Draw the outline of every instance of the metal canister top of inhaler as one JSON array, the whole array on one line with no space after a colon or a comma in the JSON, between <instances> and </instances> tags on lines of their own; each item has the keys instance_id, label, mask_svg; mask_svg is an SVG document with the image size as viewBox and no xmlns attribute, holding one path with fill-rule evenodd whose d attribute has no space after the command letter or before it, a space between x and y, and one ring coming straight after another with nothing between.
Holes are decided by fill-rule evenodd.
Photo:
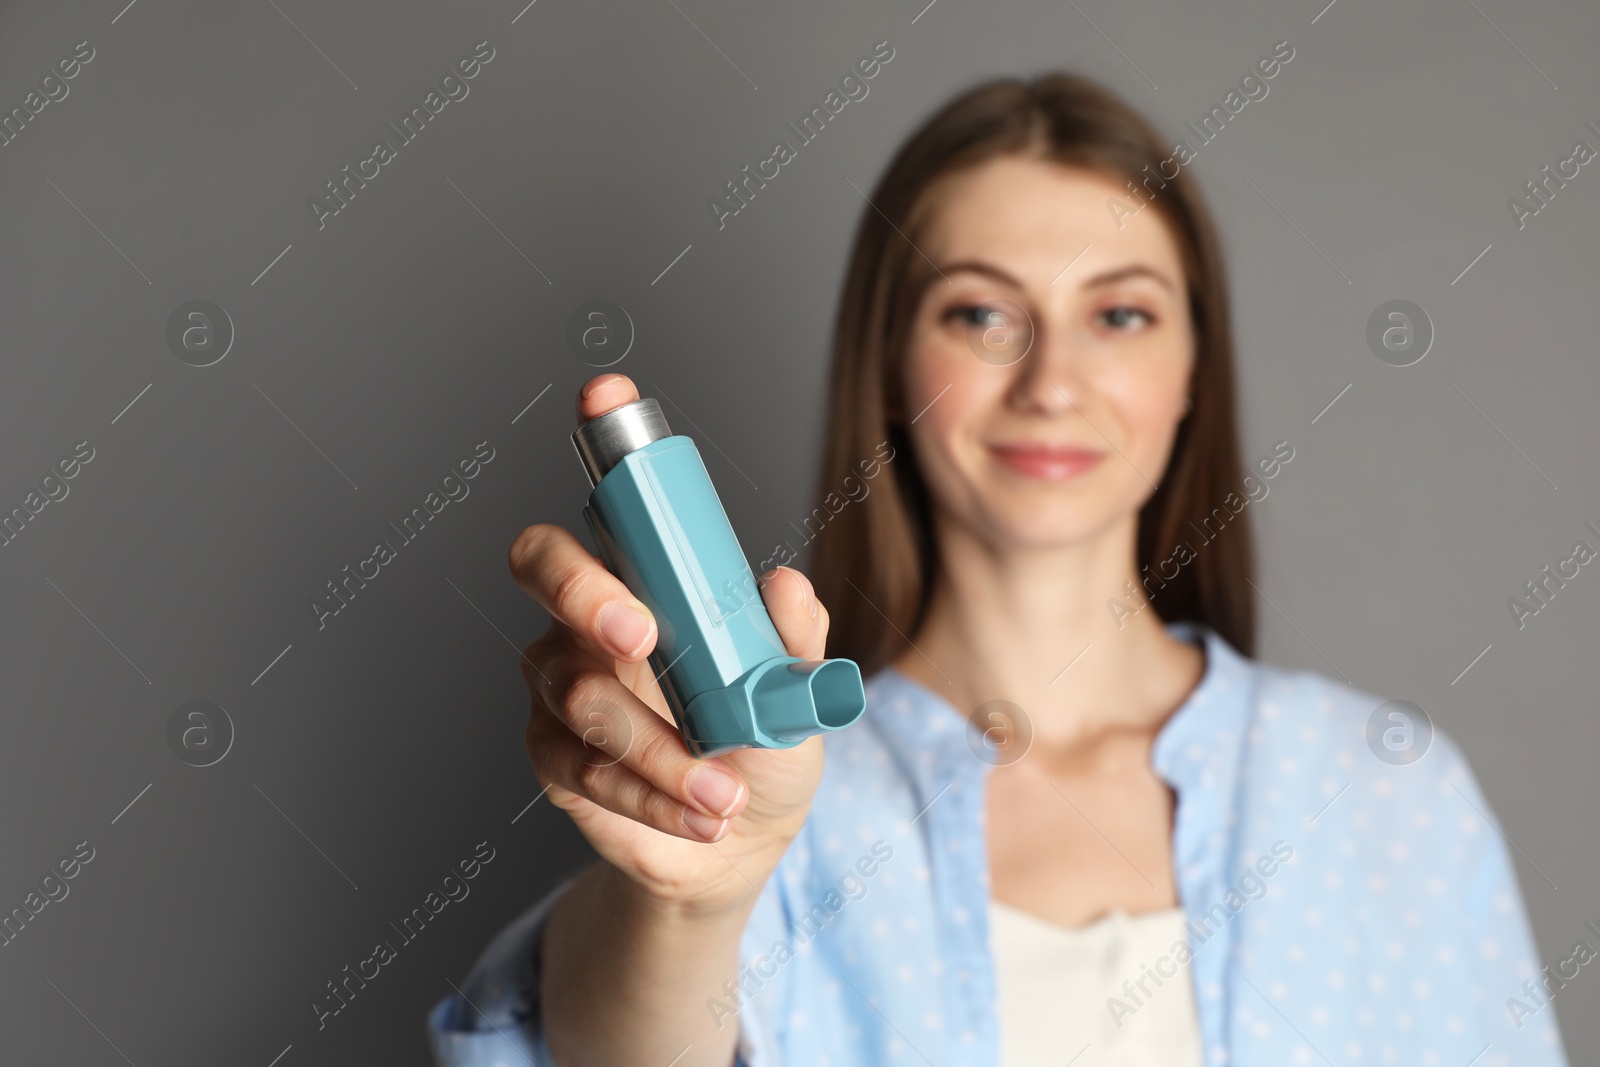
<instances>
[{"instance_id":1,"label":"metal canister top of inhaler","mask_svg":"<svg viewBox=\"0 0 1600 1067\"><path fill-rule=\"evenodd\" d=\"M650 659L689 750L698 757L744 747L788 748L810 736L854 723L866 708L859 666L849 659L804 660L788 655L759 595L756 582L692 439L672 435L657 400L645 397L586 421L573 435L573 442L593 487L584 513L607 565L656 616L659 638Z\"/></svg>"}]
</instances>

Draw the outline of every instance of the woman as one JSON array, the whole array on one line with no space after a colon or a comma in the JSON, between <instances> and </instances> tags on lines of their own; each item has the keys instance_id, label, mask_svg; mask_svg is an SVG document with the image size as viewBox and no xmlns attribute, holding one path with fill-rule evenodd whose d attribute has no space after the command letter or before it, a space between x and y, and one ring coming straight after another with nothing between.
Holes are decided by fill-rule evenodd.
<instances>
[{"instance_id":1,"label":"woman","mask_svg":"<svg viewBox=\"0 0 1600 1067\"><path fill-rule=\"evenodd\" d=\"M1095 84L1062 75L987 83L952 100L901 147L862 214L837 320L827 455L818 498L841 501L816 541L815 584L788 566L763 574L763 598L792 656L852 656L869 681L863 721L785 751L745 750L698 762L686 754L646 659L658 632L648 610L562 527L530 526L509 552L514 575L555 620L524 656L534 706L525 741L537 776L602 857L502 932L464 983L429 1018L441 1064L676 1065L1058 1064L1564 1064L1553 1015L1531 982L1540 969L1508 855L1458 749L1441 735L1412 763L1363 738L1380 699L1316 675L1255 664L1247 504L1295 455L1287 441L1240 473L1228 303L1217 239L1196 188L1146 122ZM639 396L629 379L608 373L584 385L577 413L586 420ZM1397 737L1422 726L1400 713Z\"/></svg>"}]
</instances>

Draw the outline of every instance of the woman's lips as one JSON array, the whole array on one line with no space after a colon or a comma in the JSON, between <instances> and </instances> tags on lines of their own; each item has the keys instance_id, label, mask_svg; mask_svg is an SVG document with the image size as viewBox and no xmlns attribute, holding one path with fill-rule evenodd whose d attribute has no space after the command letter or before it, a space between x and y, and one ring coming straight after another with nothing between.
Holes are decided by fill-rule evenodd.
<instances>
[{"instance_id":1,"label":"woman's lips","mask_svg":"<svg viewBox=\"0 0 1600 1067\"><path fill-rule=\"evenodd\" d=\"M1096 465L1104 456L1104 452L1075 448L1050 448L1034 446L1012 446L990 445L990 451L1007 467L1024 476L1049 480L1062 481L1078 476Z\"/></svg>"}]
</instances>

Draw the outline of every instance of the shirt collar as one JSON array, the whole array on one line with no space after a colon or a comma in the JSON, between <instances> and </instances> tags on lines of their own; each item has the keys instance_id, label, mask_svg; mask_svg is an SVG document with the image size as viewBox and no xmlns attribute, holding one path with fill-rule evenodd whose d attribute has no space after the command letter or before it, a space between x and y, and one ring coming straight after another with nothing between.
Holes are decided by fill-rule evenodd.
<instances>
[{"instance_id":1,"label":"shirt collar","mask_svg":"<svg viewBox=\"0 0 1600 1067\"><path fill-rule=\"evenodd\" d=\"M969 958L971 986L960 989L954 1000L969 1009L969 1026L993 1040L995 986L992 963L980 943L987 935L986 915L959 917L990 896L989 874L982 850L962 847L984 834L984 784L991 767L981 730L945 697L888 666L869 679L867 721L909 780L916 822L926 815L919 832L931 842L940 841L933 874L955 905L955 926L947 933L958 958ZM1206 661L1200 680L1156 735L1151 756L1153 769L1177 794L1172 854L1181 907L1192 917L1227 895L1230 847L1235 835L1234 801L1240 779L1244 737L1256 701L1255 666L1210 627L1190 620L1165 624L1172 636L1203 646ZM1204 1035L1224 1033L1222 993L1236 935L1235 924L1224 924L1200 942L1217 946L1191 958Z\"/></svg>"},{"instance_id":2,"label":"shirt collar","mask_svg":"<svg viewBox=\"0 0 1600 1067\"><path fill-rule=\"evenodd\" d=\"M1203 646L1206 661L1200 681L1158 732L1152 751L1153 768L1178 794L1187 816L1209 826L1225 825L1225 798L1231 797L1238 768L1239 743L1249 715L1252 664L1210 626L1190 619L1165 624L1170 635ZM926 797L953 780L969 777L974 765L982 775L991 765L979 755L985 751L982 731L944 696L888 665L868 679L868 721L887 742L897 762L912 775Z\"/></svg>"}]
</instances>

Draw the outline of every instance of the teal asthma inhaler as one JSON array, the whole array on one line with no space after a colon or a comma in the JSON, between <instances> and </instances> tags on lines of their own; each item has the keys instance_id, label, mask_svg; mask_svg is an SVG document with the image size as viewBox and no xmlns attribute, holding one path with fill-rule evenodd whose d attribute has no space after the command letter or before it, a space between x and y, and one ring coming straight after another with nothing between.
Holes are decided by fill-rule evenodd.
<instances>
[{"instance_id":1,"label":"teal asthma inhaler","mask_svg":"<svg viewBox=\"0 0 1600 1067\"><path fill-rule=\"evenodd\" d=\"M788 654L761 598L759 588L693 439L670 432L658 402L646 397L586 421L572 437L593 487L583 512L605 564L655 616L659 638L649 658L689 752L700 758L739 748L791 748L810 736L851 725L865 712L865 694L858 664L849 659L802 660Z\"/></svg>"}]
</instances>

